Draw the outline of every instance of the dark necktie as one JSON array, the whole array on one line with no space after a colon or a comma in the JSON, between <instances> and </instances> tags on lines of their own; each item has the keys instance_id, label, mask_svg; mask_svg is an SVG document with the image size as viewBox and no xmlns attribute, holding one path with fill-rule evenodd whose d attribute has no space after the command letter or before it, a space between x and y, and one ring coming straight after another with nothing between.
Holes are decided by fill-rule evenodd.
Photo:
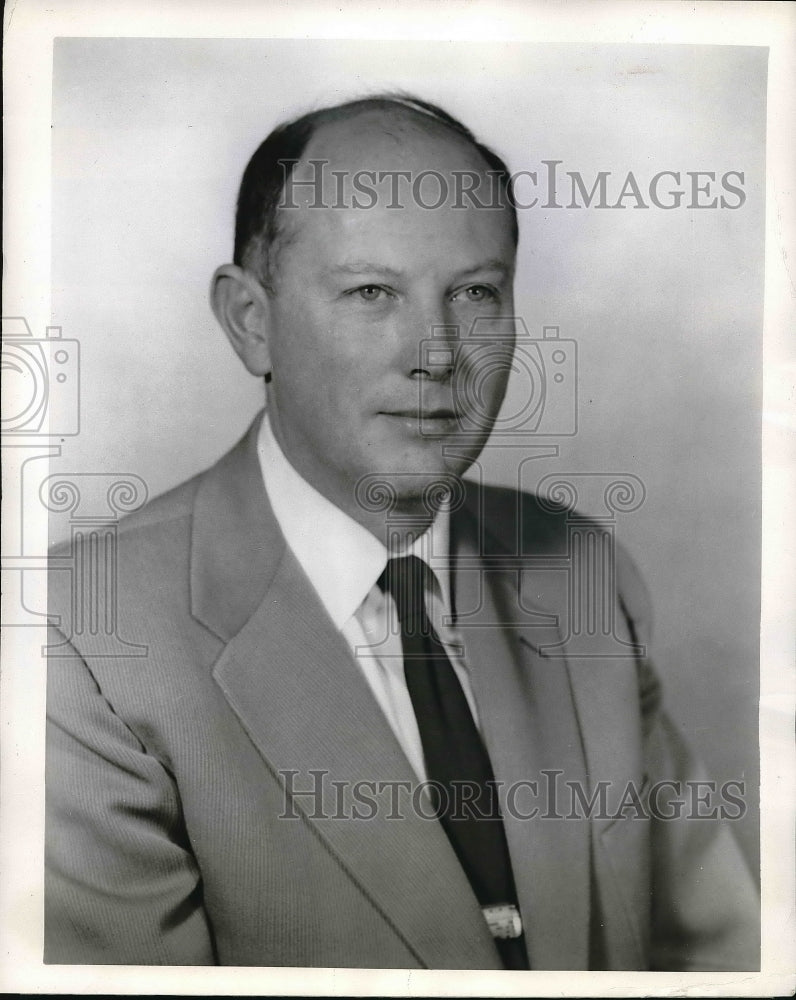
<instances>
[{"instance_id":1,"label":"dark necktie","mask_svg":"<svg viewBox=\"0 0 796 1000\"><path fill-rule=\"evenodd\" d=\"M516 906L516 890L490 760L474 721L467 700L445 650L433 628L425 607L425 583L430 570L416 555L391 559L378 582L382 590L390 593L394 599L401 628L405 676L421 738L426 769L432 790L440 789L434 797L435 810L482 907ZM495 938L506 969L528 969L523 937Z\"/></svg>"}]
</instances>

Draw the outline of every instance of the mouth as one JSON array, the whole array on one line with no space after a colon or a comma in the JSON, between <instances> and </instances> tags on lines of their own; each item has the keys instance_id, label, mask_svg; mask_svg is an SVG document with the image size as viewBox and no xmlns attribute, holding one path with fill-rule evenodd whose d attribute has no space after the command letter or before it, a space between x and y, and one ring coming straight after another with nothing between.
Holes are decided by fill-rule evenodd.
<instances>
[{"instance_id":1,"label":"mouth","mask_svg":"<svg viewBox=\"0 0 796 1000\"><path fill-rule=\"evenodd\" d=\"M449 408L424 409L412 408L389 411L381 411L380 415L392 421L403 425L410 430L437 433L452 430L458 426L458 421L455 412Z\"/></svg>"},{"instance_id":2,"label":"mouth","mask_svg":"<svg viewBox=\"0 0 796 1000\"><path fill-rule=\"evenodd\" d=\"M412 407L404 409L398 409L391 411L381 411L381 415L404 420L413 420L417 422L438 421L447 421L456 419L456 414L454 410L450 408L422 408Z\"/></svg>"}]
</instances>

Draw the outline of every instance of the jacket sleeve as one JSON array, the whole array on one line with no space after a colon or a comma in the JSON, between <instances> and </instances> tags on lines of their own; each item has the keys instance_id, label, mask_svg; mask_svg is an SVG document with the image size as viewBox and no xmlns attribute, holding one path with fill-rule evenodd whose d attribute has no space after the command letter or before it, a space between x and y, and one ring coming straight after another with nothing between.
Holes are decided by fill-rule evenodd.
<instances>
[{"instance_id":1,"label":"jacket sleeve","mask_svg":"<svg viewBox=\"0 0 796 1000\"><path fill-rule=\"evenodd\" d=\"M645 658L638 662L639 686L643 730L646 783L650 793L652 886L651 913L651 969L658 971L747 971L760 969L760 902L757 888L726 816L721 816L721 804L716 797L703 807L695 806L698 786L688 783L706 782L709 777L661 706L660 686L651 662ZM650 602L643 580L633 564L624 556L618 568L623 607L636 640L648 647L651 636Z\"/></svg>"},{"instance_id":2,"label":"jacket sleeve","mask_svg":"<svg viewBox=\"0 0 796 1000\"><path fill-rule=\"evenodd\" d=\"M45 962L67 964L214 964L211 934L203 908L200 874L183 826L178 795L173 777L146 749L108 703L86 664L71 647L62 646L66 654L49 657L46 780ZM63 643L63 636L53 629L50 642Z\"/></svg>"},{"instance_id":3,"label":"jacket sleeve","mask_svg":"<svg viewBox=\"0 0 796 1000\"><path fill-rule=\"evenodd\" d=\"M677 792L664 785L655 805L651 827L653 897L652 902L651 964L654 970L693 971L747 971L760 969L760 902L752 876L727 821L709 814L722 808L715 796L702 807L697 803L694 790L699 788L687 782L707 782L708 776L668 718L662 712L647 741L648 773L652 787L676 774ZM701 812L707 814L701 818L693 814Z\"/></svg>"}]
</instances>

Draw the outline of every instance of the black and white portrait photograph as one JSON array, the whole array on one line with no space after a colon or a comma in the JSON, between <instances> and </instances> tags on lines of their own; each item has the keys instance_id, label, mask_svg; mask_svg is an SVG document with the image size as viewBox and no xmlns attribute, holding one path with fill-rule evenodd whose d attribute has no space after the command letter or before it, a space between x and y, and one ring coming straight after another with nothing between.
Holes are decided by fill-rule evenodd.
<instances>
[{"instance_id":1,"label":"black and white portrait photograph","mask_svg":"<svg viewBox=\"0 0 796 1000\"><path fill-rule=\"evenodd\" d=\"M242 16L208 4L144 5L92 23L88 3L48 30L36 123L47 144L30 168L12 161L33 226L9 266L3 312L4 680L13 710L4 854L14 872L2 920L20 957L8 980L35 991L204 993L336 992L525 995L657 994L676 983L736 996L784 990L793 977L792 670L788 436L787 294L792 211L770 179L782 161L780 108L792 106L792 63L765 33L794 38L793 6L738 4L730 41L710 37L733 5L707 3L692 15L707 29L690 40L592 32L582 5L416 4L418 15L381 30L317 3ZM679 4L604 5L624 16L686 12ZM38 23L21 2L16 49ZM552 30L533 30L534 10Z\"/></svg>"}]
</instances>

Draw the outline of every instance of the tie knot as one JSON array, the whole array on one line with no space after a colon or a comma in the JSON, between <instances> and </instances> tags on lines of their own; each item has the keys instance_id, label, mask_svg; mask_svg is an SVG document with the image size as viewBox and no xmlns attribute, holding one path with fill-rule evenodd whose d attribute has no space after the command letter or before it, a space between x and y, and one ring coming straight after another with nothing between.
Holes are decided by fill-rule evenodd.
<instances>
[{"instance_id":1,"label":"tie knot","mask_svg":"<svg viewBox=\"0 0 796 1000\"><path fill-rule=\"evenodd\" d=\"M383 592L389 592L397 601L400 596L402 604L405 600L409 604L423 601L428 567L422 559L414 555L395 557L389 559L385 568L378 580L378 585Z\"/></svg>"},{"instance_id":2,"label":"tie knot","mask_svg":"<svg viewBox=\"0 0 796 1000\"><path fill-rule=\"evenodd\" d=\"M416 556L392 557L377 582L383 592L391 594L395 602L400 622L410 631L421 629L426 620L425 599L425 590L429 568L423 560Z\"/></svg>"}]
</instances>

